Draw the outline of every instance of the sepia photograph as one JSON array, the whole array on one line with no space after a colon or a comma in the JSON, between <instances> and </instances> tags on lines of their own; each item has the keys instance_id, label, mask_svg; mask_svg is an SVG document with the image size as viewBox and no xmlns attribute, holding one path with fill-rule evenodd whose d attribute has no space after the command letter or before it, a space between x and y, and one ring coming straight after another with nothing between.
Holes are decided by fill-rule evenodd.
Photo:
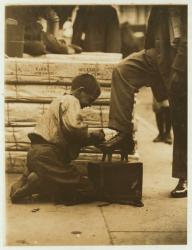
<instances>
[{"instance_id":1,"label":"sepia photograph","mask_svg":"<svg viewBox=\"0 0 192 250\"><path fill-rule=\"evenodd\" d=\"M138 1L101 1L94 3L90 1L34 1L6 1L3 6L4 18L3 84L4 122L4 164L3 169L4 197L2 201L4 209L3 247L80 246L104 246L108 247L117 246L137 247L144 246L170 246L187 247L189 243L188 218L188 101L188 1L154 1L138 3Z\"/></svg>"}]
</instances>

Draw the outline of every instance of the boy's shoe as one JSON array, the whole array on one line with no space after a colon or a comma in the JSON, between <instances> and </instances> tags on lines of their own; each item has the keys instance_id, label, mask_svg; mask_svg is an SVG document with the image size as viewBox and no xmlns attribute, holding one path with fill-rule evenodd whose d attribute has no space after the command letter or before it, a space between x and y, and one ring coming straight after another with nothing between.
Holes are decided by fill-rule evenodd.
<instances>
[{"instance_id":1,"label":"boy's shoe","mask_svg":"<svg viewBox=\"0 0 192 250\"><path fill-rule=\"evenodd\" d=\"M159 135L152 141L156 143L157 142L164 142L164 139L162 135L161 134L157 134Z\"/></svg>"},{"instance_id":2,"label":"boy's shoe","mask_svg":"<svg viewBox=\"0 0 192 250\"><path fill-rule=\"evenodd\" d=\"M31 193L29 191L29 187L28 183L23 186L19 188L10 196L12 203L17 203L21 201L21 199L25 197L30 195Z\"/></svg>"},{"instance_id":3,"label":"boy's shoe","mask_svg":"<svg viewBox=\"0 0 192 250\"><path fill-rule=\"evenodd\" d=\"M172 138L170 133L168 133L164 135L164 142L171 145L172 143Z\"/></svg>"},{"instance_id":4,"label":"boy's shoe","mask_svg":"<svg viewBox=\"0 0 192 250\"><path fill-rule=\"evenodd\" d=\"M10 198L16 191L17 190L25 185L27 181L27 176L26 175L22 175L18 180L17 182L16 180L16 184L15 182L11 187L10 194Z\"/></svg>"},{"instance_id":5,"label":"boy's shoe","mask_svg":"<svg viewBox=\"0 0 192 250\"><path fill-rule=\"evenodd\" d=\"M33 194L38 190L39 186L39 177L35 174L37 173L32 172L27 178L27 179L26 183L22 186L17 188L15 191L10 194L10 196L12 203L16 203L20 202L24 198L27 196L31 196Z\"/></svg>"},{"instance_id":6,"label":"boy's shoe","mask_svg":"<svg viewBox=\"0 0 192 250\"><path fill-rule=\"evenodd\" d=\"M180 198L187 197L187 180L181 179L179 179L179 181L176 187L171 193L171 197L176 198Z\"/></svg>"}]
</instances>

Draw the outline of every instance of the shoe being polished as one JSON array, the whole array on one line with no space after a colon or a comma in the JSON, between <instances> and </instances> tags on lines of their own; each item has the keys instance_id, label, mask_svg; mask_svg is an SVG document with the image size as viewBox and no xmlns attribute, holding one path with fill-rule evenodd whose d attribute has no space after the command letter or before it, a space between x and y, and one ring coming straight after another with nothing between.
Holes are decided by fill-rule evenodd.
<instances>
[{"instance_id":1,"label":"shoe being polished","mask_svg":"<svg viewBox=\"0 0 192 250\"><path fill-rule=\"evenodd\" d=\"M183 179L179 179L179 181L176 187L171 193L171 197L176 198L180 198L187 197L187 180Z\"/></svg>"},{"instance_id":2,"label":"shoe being polished","mask_svg":"<svg viewBox=\"0 0 192 250\"><path fill-rule=\"evenodd\" d=\"M114 150L119 150L121 155L121 160L128 160L128 154L132 153L134 151L135 145L132 135L119 132L118 134L117 134L109 140L99 145L99 147L102 151L104 155L103 161L104 161L107 154L110 162L112 155L112 154Z\"/></svg>"}]
</instances>

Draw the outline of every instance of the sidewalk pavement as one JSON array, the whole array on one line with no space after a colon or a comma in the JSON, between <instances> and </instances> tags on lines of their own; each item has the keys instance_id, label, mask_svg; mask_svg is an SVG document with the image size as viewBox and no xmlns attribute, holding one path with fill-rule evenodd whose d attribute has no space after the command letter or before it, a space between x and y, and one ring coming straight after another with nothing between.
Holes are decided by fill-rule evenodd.
<instances>
[{"instance_id":1,"label":"sidewalk pavement","mask_svg":"<svg viewBox=\"0 0 192 250\"><path fill-rule=\"evenodd\" d=\"M84 204L73 206L56 205L49 203L40 203L20 205L11 204L8 195L10 186L18 176L11 174L7 176L7 185L6 230L6 245L11 246L56 246L95 245L164 245L168 244L175 245L186 244L187 240L187 198L175 199L169 197L170 192L175 186L178 180L171 177L172 146L162 143L158 143L154 144L152 141L157 132L153 123L148 117L149 112L152 118L153 114L147 105L143 105L143 100L150 94L143 89L138 105L138 132L137 137L140 157L144 164L143 187L143 197L144 207L137 207L114 204L107 206L99 207L100 202L96 202L89 204ZM32 211L37 208L36 212Z\"/></svg>"}]
</instances>

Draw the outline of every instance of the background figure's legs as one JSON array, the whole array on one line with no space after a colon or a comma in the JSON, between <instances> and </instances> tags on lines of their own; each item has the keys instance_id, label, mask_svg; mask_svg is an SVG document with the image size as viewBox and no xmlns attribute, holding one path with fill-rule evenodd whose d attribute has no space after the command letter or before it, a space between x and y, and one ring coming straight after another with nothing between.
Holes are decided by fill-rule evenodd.
<instances>
[{"instance_id":1,"label":"background figure's legs","mask_svg":"<svg viewBox=\"0 0 192 250\"><path fill-rule=\"evenodd\" d=\"M163 142L164 136L164 126L165 128L164 124L165 125L164 121L165 121L164 113L163 110L164 112L163 108L159 108L161 109L157 112L155 114L157 126L159 133L155 139L154 138L153 142Z\"/></svg>"},{"instance_id":2,"label":"background figure's legs","mask_svg":"<svg viewBox=\"0 0 192 250\"><path fill-rule=\"evenodd\" d=\"M163 107L164 113L164 120L165 126L164 141L165 143L172 144L171 129L172 123L171 119L170 108L168 107Z\"/></svg>"}]
</instances>

